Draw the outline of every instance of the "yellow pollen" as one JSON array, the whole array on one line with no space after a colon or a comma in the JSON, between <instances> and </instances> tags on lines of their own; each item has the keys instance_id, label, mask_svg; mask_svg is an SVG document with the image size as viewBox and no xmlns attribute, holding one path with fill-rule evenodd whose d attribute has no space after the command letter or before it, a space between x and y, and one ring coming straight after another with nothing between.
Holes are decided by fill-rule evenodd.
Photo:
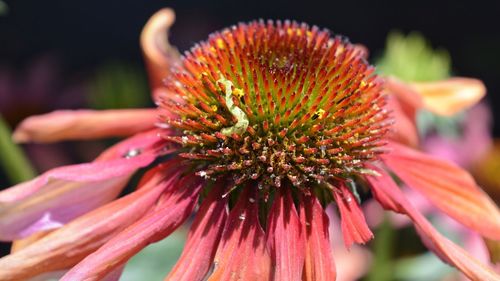
<instances>
[{"instance_id":1,"label":"yellow pollen","mask_svg":"<svg viewBox=\"0 0 500 281\"><path fill-rule=\"evenodd\" d=\"M322 120L325 114L325 110L321 109L318 109L313 115L313 119L317 119L316 118L321 120L321 118Z\"/></svg>"},{"instance_id":2,"label":"yellow pollen","mask_svg":"<svg viewBox=\"0 0 500 281\"><path fill-rule=\"evenodd\" d=\"M224 49L225 47L224 41L220 38L219 37L216 41L217 47L221 49Z\"/></svg>"},{"instance_id":3,"label":"yellow pollen","mask_svg":"<svg viewBox=\"0 0 500 281\"><path fill-rule=\"evenodd\" d=\"M240 98L244 96L244 93L242 89L238 88L236 88L233 92L232 94L237 97Z\"/></svg>"},{"instance_id":4,"label":"yellow pollen","mask_svg":"<svg viewBox=\"0 0 500 281\"><path fill-rule=\"evenodd\" d=\"M211 110L212 108L213 112L217 112L218 108L216 105L211 105Z\"/></svg>"}]
</instances>

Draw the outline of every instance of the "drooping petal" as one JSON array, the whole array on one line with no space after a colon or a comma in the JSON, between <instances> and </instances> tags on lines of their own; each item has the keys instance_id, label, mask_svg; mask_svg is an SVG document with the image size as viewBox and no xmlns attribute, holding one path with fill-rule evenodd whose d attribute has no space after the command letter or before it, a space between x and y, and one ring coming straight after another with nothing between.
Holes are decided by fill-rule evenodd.
<instances>
[{"instance_id":1,"label":"drooping petal","mask_svg":"<svg viewBox=\"0 0 500 281\"><path fill-rule=\"evenodd\" d=\"M303 271L302 281L326 281L335 280L336 276L336 271L331 248L328 228L328 218L317 198L313 196L302 196L300 199L300 220L306 239L304 273Z\"/></svg>"},{"instance_id":2,"label":"drooping petal","mask_svg":"<svg viewBox=\"0 0 500 281\"><path fill-rule=\"evenodd\" d=\"M413 120L418 109L420 109L423 105L422 98L418 92L408 84L394 77L387 77L385 81L386 90L390 96L396 97L397 101L400 106L403 113L411 120Z\"/></svg>"},{"instance_id":3,"label":"drooping petal","mask_svg":"<svg viewBox=\"0 0 500 281\"><path fill-rule=\"evenodd\" d=\"M305 238L300 222L299 217L292 199L289 187L286 186L277 193L269 215L267 231L267 241L270 251L274 269L273 280L301 280L305 257Z\"/></svg>"},{"instance_id":4,"label":"drooping petal","mask_svg":"<svg viewBox=\"0 0 500 281\"><path fill-rule=\"evenodd\" d=\"M335 262L337 268L342 269L337 272L336 281L347 281L360 280L370 269L372 262L372 256L370 250L366 247L355 245L349 249L346 248L343 242L340 224L340 218L338 215L336 206L332 203L325 208L325 212L328 216L329 222L329 230L330 240L333 250L333 255Z\"/></svg>"},{"instance_id":5,"label":"drooping petal","mask_svg":"<svg viewBox=\"0 0 500 281\"><path fill-rule=\"evenodd\" d=\"M350 248L353 243L358 243L363 244L373 238L373 234L369 229L362 211L356 199L352 193L344 184L340 184L338 188L333 191L333 195L339 209L341 217L341 226L346 248Z\"/></svg>"},{"instance_id":6,"label":"drooping petal","mask_svg":"<svg viewBox=\"0 0 500 281\"><path fill-rule=\"evenodd\" d=\"M27 118L17 127L13 135L13 139L17 142L22 143L30 142L47 143L65 140L96 139L108 137L114 137L129 136L147 130L153 129L157 120L157 114L155 109L124 109L122 110L106 110L102 111L88 110L61 110L42 115L34 116Z\"/></svg>"},{"instance_id":7,"label":"drooping petal","mask_svg":"<svg viewBox=\"0 0 500 281\"><path fill-rule=\"evenodd\" d=\"M174 267L165 279L167 281L194 281L203 280L210 268L216 252L218 244L221 238L223 227L227 218L227 197L223 198L223 186L219 184L211 192L209 196L203 202L197 213L196 217L192 225L182 254Z\"/></svg>"},{"instance_id":8,"label":"drooping petal","mask_svg":"<svg viewBox=\"0 0 500 281\"><path fill-rule=\"evenodd\" d=\"M170 234L182 224L192 212L197 202L199 192L203 184L200 178L191 173L182 177L175 177L174 181L164 193L162 197L153 210L133 224L119 233L93 253L88 256L69 271L60 281L87 280L100 280L111 271L121 266L126 262L134 255L148 245L164 238Z\"/></svg>"},{"instance_id":9,"label":"drooping petal","mask_svg":"<svg viewBox=\"0 0 500 281\"><path fill-rule=\"evenodd\" d=\"M169 44L168 38L169 30L175 19L175 15L172 9L165 8L155 13L147 22L141 34L141 45L150 77L151 88L153 89L154 98L159 96L164 89L163 80L168 74L172 65L180 62L180 56L177 50Z\"/></svg>"},{"instance_id":10,"label":"drooping petal","mask_svg":"<svg viewBox=\"0 0 500 281\"><path fill-rule=\"evenodd\" d=\"M496 280L500 280L500 276L468 254L461 248L440 234L427 220L423 215L419 213L405 197L399 188L387 173L374 167L370 167L379 172L380 176L367 176L367 180L371 185L372 192L377 201L386 209L407 215L412 220L420 235L424 243L444 261L456 267L472 280L486 280L491 281Z\"/></svg>"},{"instance_id":11,"label":"drooping petal","mask_svg":"<svg viewBox=\"0 0 500 281\"><path fill-rule=\"evenodd\" d=\"M461 111L466 109L475 104L485 96L486 88L481 80L459 77L455 77L446 80L431 82L427 82L411 83L411 86L419 93L422 98L425 108L435 113L446 116L451 116Z\"/></svg>"},{"instance_id":12,"label":"drooping petal","mask_svg":"<svg viewBox=\"0 0 500 281\"><path fill-rule=\"evenodd\" d=\"M393 140L407 145L416 147L419 142L418 132L416 127L415 120L414 116L408 116L404 111L400 103L395 96L389 96L387 100L388 101L387 106L392 112L394 120L393 130L388 133L388 137Z\"/></svg>"},{"instance_id":13,"label":"drooping petal","mask_svg":"<svg viewBox=\"0 0 500 281\"><path fill-rule=\"evenodd\" d=\"M59 227L74 218L98 207L112 200L119 194L131 175L138 169L149 165L157 156L157 145L162 140L156 135L156 131L141 134L126 140L108 149L92 163L67 166L53 169L32 180L15 186L0 192L0 240L11 240L23 238L35 232ZM131 150L134 154L128 154Z\"/></svg>"},{"instance_id":14,"label":"drooping petal","mask_svg":"<svg viewBox=\"0 0 500 281\"><path fill-rule=\"evenodd\" d=\"M15 280L24 279L47 272L70 268L101 246L114 235L143 216L155 203L164 189L171 187L179 173L179 161L173 161L152 170L145 175L145 181L141 181L142 188L130 194L97 209L76 219L63 227L52 232L22 249L0 259L0 280L11 278Z\"/></svg>"},{"instance_id":15,"label":"drooping petal","mask_svg":"<svg viewBox=\"0 0 500 281\"><path fill-rule=\"evenodd\" d=\"M468 227L491 239L500 240L500 211L493 201L479 188L469 173L454 164L425 154L398 144L391 143L390 147L392 151L381 156L385 164L392 170L407 184L420 192L436 206L456 220Z\"/></svg>"},{"instance_id":16,"label":"drooping petal","mask_svg":"<svg viewBox=\"0 0 500 281\"><path fill-rule=\"evenodd\" d=\"M216 281L239 280L237 281L269 280L271 272L271 260L266 248L265 235L260 225L258 218L258 200L255 186L245 186L238 202L234 208L230 213L223 232L221 241L217 250L214 262L214 270L207 281Z\"/></svg>"}]
</instances>

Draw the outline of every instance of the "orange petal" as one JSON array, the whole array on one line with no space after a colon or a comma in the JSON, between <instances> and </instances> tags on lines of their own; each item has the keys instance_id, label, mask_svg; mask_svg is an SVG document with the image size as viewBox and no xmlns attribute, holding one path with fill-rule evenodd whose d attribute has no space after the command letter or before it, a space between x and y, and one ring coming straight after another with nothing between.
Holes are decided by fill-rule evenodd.
<instances>
[{"instance_id":1,"label":"orange petal","mask_svg":"<svg viewBox=\"0 0 500 281\"><path fill-rule=\"evenodd\" d=\"M168 75L171 64L180 62L180 56L177 50L170 45L168 39L169 30L175 19L175 15L172 9L165 8L155 13L148 21L141 34L141 45L149 73L151 86L153 90L164 87L162 80Z\"/></svg>"},{"instance_id":2,"label":"orange petal","mask_svg":"<svg viewBox=\"0 0 500 281\"><path fill-rule=\"evenodd\" d=\"M139 190L97 209L78 218L66 225L50 233L37 241L22 249L0 259L0 280L23 280L44 273L69 268L73 266L98 248L118 232L144 215L156 201L164 189L178 174L179 161L171 161L169 165L164 165L149 172L147 176L148 181L142 182L144 186Z\"/></svg>"},{"instance_id":3,"label":"orange petal","mask_svg":"<svg viewBox=\"0 0 500 281\"><path fill-rule=\"evenodd\" d=\"M306 238L305 261L304 270L302 278L303 281L328 281L336 279L336 271L331 248L329 235L328 222L329 224L328 218L317 198L313 196L302 196L300 199L300 217L302 228Z\"/></svg>"},{"instance_id":4,"label":"orange petal","mask_svg":"<svg viewBox=\"0 0 500 281\"><path fill-rule=\"evenodd\" d=\"M407 215L413 222L426 246L433 251L444 261L456 267L472 280L487 280L489 281L500 280L500 276L471 256L461 248L443 236L429 223L425 217L416 210L413 206L404 196L402 192L387 173L374 167L369 167L379 172L380 176L367 176L367 179L371 185L372 192L377 201L386 209Z\"/></svg>"},{"instance_id":5,"label":"orange petal","mask_svg":"<svg viewBox=\"0 0 500 281\"><path fill-rule=\"evenodd\" d=\"M172 183L167 184L162 196L150 213L141 218L131 225L117 234L103 245L96 251L89 255L64 275L61 281L85 280L90 281L95 281L100 280L114 270L122 266L134 255L145 247L164 238L170 234L182 224L192 212L197 202L200 189L203 185L201 179L193 174L188 174L184 176L178 175L171 177ZM180 169L179 172L183 172L184 169Z\"/></svg>"},{"instance_id":6,"label":"orange petal","mask_svg":"<svg viewBox=\"0 0 500 281\"><path fill-rule=\"evenodd\" d=\"M346 248L350 248L354 242L363 244L373 238L373 234L368 227L362 211L356 199L350 190L342 183L338 188L333 191L333 195L339 209L341 217L341 226Z\"/></svg>"},{"instance_id":7,"label":"orange petal","mask_svg":"<svg viewBox=\"0 0 500 281\"><path fill-rule=\"evenodd\" d=\"M108 137L129 136L147 130L154 128L157 118L155 109L136 109L134 110L107 110L103 111L83 110L62 110L42 115L29 117L22 122L15 131L13 135L14 140L20 143L33 142L46 143L64 140L91 139L95 139Z\"/></svg>"},{"instance_id":8,"label":"orange petal","mask_svg":"<svg viewBox=\"0 0 500 281\"><path fill-rule=\"evenodd\" d=\"M422 97L425 108L435 113L446 116L451 116L470 107L480 101L486 93L486 88L482 81L476 79L457 77L456 77L445 80L433 82L427 82L411 83L411 85L420 95Z\"/></svg>"},{"instance_id":9,"label":"orange petal","mask_svg":"<svg viewBox=\"0 0 500 281\"><path fill-rule=\"evenodd\" d=\"M227 197L222 197L224 189L224 185L218 184L211 192L208 198L204 199L203 203L197 212L196 217L192 225L182 254L174 267L165 279L167 281L190 281L203 280L210 268L219 242L221 238L223 228L227 218Z\"/></svg>"},{"instance_id":10,"label":"orange petal","mask_svg":"<svg viewBox=\"0 0 500 281\"><path fill-rule=\"evenodd\" d=\"M260 225L258 217L258 200L255 186L246 186L238 202L229 215L214 261L214 272L209 276L208 281L216 281L237 280L241 281L268 280L270 279L271 262L270 257L266 250L265 234Z\"/></svg>"},{"instance_id":11,"label":"orange petal","mask_svg":"<svg viewBox=\"0 0 500 281\"><path fill-rule=\"evenodd\" d=\"M298 214L295 208L293 200L290 191L290 187L287 186L276 193L275 199L269 215L267 234L267 239L275 272L274 270L273 280L300 280L302 276L302 272L305 258L305 238L300 223Z\"/></svg>"},{"instance_id":12,"label":"orange petal","mask_svg":"<svg viewBox=\"0 0 500 281\"><path fill-rule=\"evenodd\" d=\"M386 165L395 172L400 179L411 187L419 191L437 207L459 222L470 228L491 239L500 240L500 211L493 201L487 196L485 192L478 187L470 174L454 164L425 154L398 144L390 143L391 152L381 156Z\"/></svg>"}]
</instances>

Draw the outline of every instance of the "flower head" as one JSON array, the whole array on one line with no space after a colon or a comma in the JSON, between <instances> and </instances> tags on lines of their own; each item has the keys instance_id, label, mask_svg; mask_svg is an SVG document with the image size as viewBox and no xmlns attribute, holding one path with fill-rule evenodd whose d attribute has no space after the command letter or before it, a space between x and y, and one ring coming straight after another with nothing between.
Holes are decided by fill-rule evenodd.
<instances>
[{"instance_id":1,"label":"flower head","mask_svg":"<svg viewBox=\"0 0 500 281\"><path fill-rule=\"evenodd\" d=\"M151 75L157 109L131 117L133 112L125 112L119 120L103 119L100 124L92 113L75 117L73 130L57 118L43 117L22 124L18 132L25 140L48 139L29 123L52 125L53 138L100 137L111 135L142 132L112 147L92 163L63 168L49 172L30 182L21 184L1 193L0 239L18 239L43 230L56 229L44 236L33 238L14 253L0 260L0 277L28 278L51 270L70 269L61 280L97 280L118 274L126 261L145 246L167 236L184 222L199 204L182 257L165 280L334 280L336 273L331 251L325 205L334 202L341 217L340 225L346 246L367 241L373 237L359 205L358 191L370 192L384 208L409 215L428 245L442 258L475 280L498 280L498 276L438 233L402 194L389 172L394 172L400 179L421 192L440 208L468 227L492 239L500 239L500 212L467 173L452 164L431 157L395 142L391 133L392 123L382 79L373 74L373 68L366 62L364 49L326 31L293 22L249 22L214 34L180 58L174 58L165 39L165 30L173 21L171 10L163 10L153 17L143 33L142 41ZM156 158L161 162L146 173L135 192L113 201L125 182L135 170L152 164ZM137 124L143 121L147 124L124 130L124 123ZM82 124L101 128L84 132ZM158 122L149 122L152 115L158 116ZM102 185L97 191L91 188L96 184ZM64 134L57 133L63 127Z\"/></svg>"},{"instance_id":2,"label":"flower head","mask_svg":"<svg viewBox=\"0 0 500 281\"><path fill-rule=\"evenodd\" d=\"M373 73L374 69L366 62L361 51L341 37L331 37L328 31L293 22L266 22L260 21L236 26L211 35L209 40L193 47L165 81L170 94L164 96L158 104L164 115L164 123L179 130L176 134L165 135L166 139L181 144L184 152L180 156L200 165L199 175L215 179L220 176L229 176L236 186L247 181L257 183L267 190L279 188L287 182L301 189L307 190L333 179L344 179L363 172L363 163L375 158L382 144L381 140L390 126L384 98L381 92L382 81Z\"/></svg>"}]
</instances>

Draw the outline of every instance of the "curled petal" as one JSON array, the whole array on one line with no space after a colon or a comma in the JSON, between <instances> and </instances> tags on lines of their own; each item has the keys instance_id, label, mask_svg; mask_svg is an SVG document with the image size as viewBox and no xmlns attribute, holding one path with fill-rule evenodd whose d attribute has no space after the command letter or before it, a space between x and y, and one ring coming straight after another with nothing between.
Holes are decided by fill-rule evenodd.
<instances>
[{"instance_id":1,"label":"curled petal","mask_svg":"<svg viewBox=\"0 0 500 281\"><path fill-rule=\"evenodd\" d=\"M200 178L192 174L183 177L175 176L173 181L165 191L163 196L152 211L116 235L110 240L103 245L96 251L88 256L69 271L60 281L86 280L101 280L105 276L115 269L122 266L128 259L148 245L166 237L181 225L191 213L195 207L202 184Z\"/></svg>"},{"instance_id":2,"label":"curled petal","mask_svg":"<svg viewBox=\"0 0 500 281\"><path fill-rule=\"evenodd\" d=\"M173 161L154 169L144 176L147 180L141 182L142 188L128 195L99 208L78 218L61 228L57 229L22 249L0 259L0 280L20 280L39 275L43 273L55 271L72 267L107 241L114 235L144 215L155 203L164 189L172 185L174 178L178 176L178 161Z\"/></svg>"},{"instance_id":3,"label":"curled petal","mask_svg":"<svg viewBox=\"0 0 500 281\"><path fill-rule=\"evenodd\" d=\"M306 240L305 255L305 262L302 280L307 281L328 281L336 279L336 271L330 243L328 222L328 218L317 198L313 196L302 196L300 199L300 220Z\"/></svg>"},{"instance_id":4,"label":"curled petal","mask_svg":"<svg viewBox=\"0 0 500 281\"><path fill-rule=\"evenodd\" d=\"M276 193L276 197L270 212L268 221L267 240L271 254L271 256L275 270L273 276L274 280L300 280L302 276L302 272L305 258L305 238L302 232L299 217L291 196L290 188L286 187Z\"/></svg>"},{"instance_id":5,"label":"curled petal","mask_svg":"<svg viewBox=\"0 0 500 281\"><path fill-rule=\"evenodd\" d=\"M472 257L461 248L443 236L437 231L433 227L422 214L420 214L406 198L398 187L387 173L372 167L371 168L379 172L380 176L367 176L367 179L371 185L372 192L377 201L386 209L407 215L413 222L424 243L444 261L454 266L463 272L466 276L472 280L486 280L491 281L496 280L500 280L500 276L490 269Z\"/></svg>"},{"instance_id":6,"label":"curled petal","mask_svg":"<svg viewBox=\"0 0 500 281\"><path fill-rule=\"evenodd\" d=\"M341 226L346 248L350 248L354 242L363 244L373 238L373 235L368 226L362 211L357 201L350 190L343 184L340 184L338 191L336 188L333 192L334 197L341 215Z\"/></svg>"},{"instance_id":7,"label":"curled petal","mask_svg":"<svg viewBox=\"0 0 500 281\"><path fill-rule=\"evenodd\" d=\"M150 77L150 81L154 96L157 98L156 89L164 88L163 79L168 75L170 67L174 64L180 62L180 56L177 50L170 45L168 39L169 30L175 19L175 15L172 9L164 8L153 15L146 24L141 34L141 45Z\"/></svg>"},{"instance_id":8,"label":"curled petal","mask_svg":"<svg viewBox=\"0 0 500 281\"><path fill-rule=\"evenodd\" d=\"M157 152L155 146L160 141L154 132L141 134L120 143L104 152L95 162L62 167L51 170L32 180L15 186L0 192L0 240L12 240L25 237L35 232L59 227L76 217L105 204L115 198L119 194L131 175L139 168L147 166L156 158ZM126 151L130 150L134 151L134 157L127 157Z\"/></svg>"},{"instance_id":9,"label":"curled petal","mask_svg":"<svg viewBox=\"0 0 500 281\"><path fill-rule=\"evenodd\" d=\"M157 118L155 109L126 109L122 110L106 110L102 111L86 110L65 110L55 111L47 114L29 117L22 122L16 129L13 135L13 139L17 142L22 143L30 142L47 143L65 140L94 139L109 137L115 137L128 136L154 128Z\"/></svg>"},{"instance_id":10,"label":"curled petal","mask_svg":"<svg viewBox=\"0 0 500 281\"><path fill-rule=\"evenodd\" d=\"M221 238L223 227L227 218L227 197L223 198L223 185L218 185L212 191L208 198L204 199L203 203L197 212L196 217L192 225L182 254L178 261L165 280L172 281L193 281L202 280L209 270L217 249L218 244Z\"/></svg>"},{"instance_id":11,"label":"curled petal","mask_svg":"<svg viewBox=\"0 0 500 281\"><path fill-rule=\"evenodd\" d=\"M419 93L423 100L424 106L429 110L435 113L446 116L451 116L470 107L478 102L483 98L486 92L486 88L481 80L459 77L455 77L449 79L435 82L415 83L411 83L411 86Z\"/></svg>"},{"instance_id":12,"label":"curled petal","mask_svg":"<svg viewBox=\"0 0 500 281\"><path fill-rule=\"evenodd\" d=\"M425 154L398 144L393 143L389 145L392 149L391 152L381 156L385 164L403 181L411 187L419 191L437 207L459 222L470 228L491 239L500 240L500 211L493 201L478 187L470 174L454 164Z\"/></svg>"},{"instance_id":13,"label":"curled petal","mask_svg":"<svg viewBox=\"0 0 500 281\"><path fill-rule=\"evenodd\" d=\"M240 197L239 201L230 213L214 260L214 271L207 280L214 281L238 280L242 281L261 280L270 280L271 261L269 255L266 250L265 235L260 225L258 218L258 200L255 186L244 186L245 189Z\"/></svg>"}]
</instances>

